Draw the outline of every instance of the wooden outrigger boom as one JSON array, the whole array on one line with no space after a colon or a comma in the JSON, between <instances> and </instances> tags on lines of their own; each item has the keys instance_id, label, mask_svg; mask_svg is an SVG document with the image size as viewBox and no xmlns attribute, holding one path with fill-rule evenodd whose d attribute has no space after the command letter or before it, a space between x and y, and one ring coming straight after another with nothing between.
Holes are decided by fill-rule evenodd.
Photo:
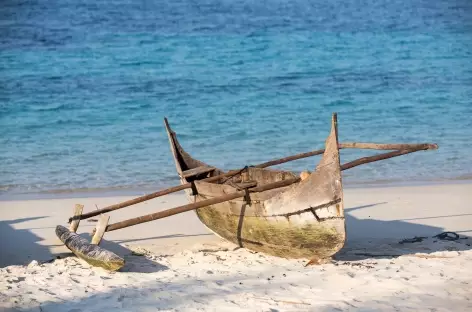
<instances>
[{"instance_id":1,"label":"wooden outrigger boom","mask_svg":"<svg viewBox=\"0 0 472 312\"><path fill-rule=\"evenodd\" d=\"M78 239L73 227L69 230L59 225L55 231L62 241L78 256L91 264L113 270L118 270L124 264L124 260L117 256L97 246L104 233L193 210L204 224L218 236L247 248L281 257L314 259L330 257L343 247L345 239L345 226L341 171L364 164L424 150L433 150L439 147L435 144L387 144L365 143L338 143L337 116L333 114L331 132L326 141L325 149L303 153L236 170L225 172L195 159L184 151L165 118L165 124L181 185L176 186L84 214L77 211L68 221L77 225L80 220L102 215L93 238L94 245ZM182 190L186 192L191 202L189 204L108 225L109 217L102 214L126 207L161 196ZM314 171L303 176L298 176L288 171L263 169L267 167L322 154L322 159ZM341 165L339 159L339 149L361 149L394 150L390 152L361 158Z\"/></svg>"},{"instance_id":2,"label":"wooden outrigger boom","mask_svg":"<svg viewBox=\"0 0 472 312\"><path fill-rule=\"evenodd\" d=\"M341 166L341 170L346 170L364 164L395 157L419 151L428 150L434 150L438 148L437 144L389 144L367 143L339 143L339 149L361 149L384 150L394 150L394 151L362 158L352 161ZM180 185L168 188L113 205L92 211L91 212L69 218L69 223L77 219L84 220L105 213L124 208L162 196L192 188L190 183ZM257 168L265 168L289 162L323 154L326 149L320 149L265 162L254 166ZM209 182L213 182L219 179L231 176L240 172L243 169L237 169L215 176L203 179L202 181Z\"/></svg>"},{"instance_id":3,"label":"wooden outrigger boom","mask_svg":"<svg viewBox=\"0 0 472 312\"><path fill-rule=\"evenodd\" d=\"M201 202L180 206L144 216L126 220L108 225L106 228L106 232L108 232L143 223L152 221L164 218L213 204L230 200L232 199L244 197L246 193L239 192L230 194L209 200L206 202ZM361 158L347 163L341 166L341 171L349 169L364 164L380 160L403 155L426 149L411 149L409 150L402 150ZM287 186L301 181L300 177L287 180L283 180L284 183L275 184L279 182L276 182L259 188L249 189L249 192L260 192L266 190Z\"/></svg>"}]
</instances>

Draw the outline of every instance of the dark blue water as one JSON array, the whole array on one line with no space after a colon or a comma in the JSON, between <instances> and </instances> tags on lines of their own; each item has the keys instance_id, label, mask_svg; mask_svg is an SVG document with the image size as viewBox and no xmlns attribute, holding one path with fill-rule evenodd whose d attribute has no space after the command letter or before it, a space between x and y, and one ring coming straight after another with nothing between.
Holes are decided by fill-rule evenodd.
<instances>
[{"instance_id":1,"label":"dark blue water","mask_svg":"<svg viewBox=\"0 0 472 312\"><path fill-rule=\"evenodd\" d=\"M0 184L3 193L104 188L157 187L178 183L163 124L163 117L167 116L186 149L197 158L225 169L235 168L322 147L329 130L331 112L338 112L340 140L389 143L406 142L436 142L441 148L437 151L421 152L345 171L346 183L369 181L426 181L472 177L472 2L466 0L432 1L421 0L307 1L122 1L23 1L3 0L0 12ZM312 158L280 166L292 170L313 169L318 159ZM342 150L342 162L373 153Z\"/></svg>"}]
</instances>

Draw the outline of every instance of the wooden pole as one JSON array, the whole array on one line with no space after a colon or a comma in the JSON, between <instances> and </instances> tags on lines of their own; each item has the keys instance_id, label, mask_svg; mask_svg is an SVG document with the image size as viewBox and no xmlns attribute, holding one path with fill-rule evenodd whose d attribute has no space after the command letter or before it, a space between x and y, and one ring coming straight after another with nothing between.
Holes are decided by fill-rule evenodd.
<instances>
[{"instance_id":1,"label":"wooden pole","mask_svg":"<svg viewBox=\"0 0 472 312\"><path fill-rule=\"evenodd\" d=\"M277 165L295 160L297 160L314 156L323 154L325 150L323 149L319 149L321 150L316 150L309 152L302 153L295 155L275 160L265 162L255 166L257 168L264 168Z\"/></svg>"},{"instance_id":2,"label":"wooden pole","mask_svg":"<svg viewBox=\"0 0 472 312\"><path fill-rule=\"evenodd\" d=\"M393 151L392 152L375 155L361 158L355 160L341 165L341 170L346 170L364 164L386 159L403 155L415 152L421 150L423 150L419 148L415 148L417 149L412 149Z\"/></svg>"},{"instance_id":3,"label":"wooden pole","mask_svg":"<svg viewBox=\"0 0 472 312\"><path fill-rule=\"evenodd\" d=\"M118 222L107 226L106 232L112 231L139 224L167 217L185 212L212 205L246 196L244 190L222 196L193 203L169 209L155 213ZM341 170L347 170L360 165L368 163L412 153L420 150L425 147L418 146L414 149L394 151L390 152L362 158L352 161L341 166ZM301 178L293 178L267 184L249 189L249 192L260 192L290 185L301 181Z\"/></svg>"},{"instance_id":4,"label":"wooden pole","mask_svg":"<svg viewBox=\"0 0 472 312\"><path fill-rule=\"evenodd\" d=\"M104 234L110 218L108 215L101 215L95 229L94 230L93 236L91 242L91 244L96 245L98 245L102 239L102 238Z\"/></svg>"},{"instance_id":5,"label":"wooden pole","mask_svg":"<svg viewBox=\"0 0 472 312\"><path fill-rule=\"evenodd\" d=\"M69 223L78 219L80 220L89 218L133 205L155 198L176 192L191 188L190 182L185 184L162 190L139 197L120 203L113 205L107 207L69 218ZM436 149L438 148L436 144L386 144L349 142L339 144L340 149L354 148L359 149L368 149L383 150L398 149L407 147L416 151L423 150ZM271 166L277 165L291 161L319 155L324 153L325 149L321 149L295 155L266 162L255 166L258 168L265 168ZM206 182L213 182L223 178L237 174L242 171L241 170L232 170L220 175L200 180Z\"/></svg>"},{"instance_id":6,"label":"wooden pole","mask_svg":"<svg viewBox=\"0 0 472 312\"><path fill-rule=\"evenodd\" d=\"M433 150L438 148L437 144L383 144L373 143L351 142L345 143L338 143L339 149L362 149L385 150L399 150L408 149L429 150ZM266 162L259 164L254 167L261 168L265 168L271 166L273 166L291 161L297 160L323 154L325 150L321 149L295 155Z\"/></svg>"},{"instance_id":7,"label":"wooden pole","mask_svg":"<svg viewBox=\"0 0 472 312\"><path fill-rule=\"evenodd\" d=\"M106 232L112 231L139 224L167 217L207 206L216 204L245 196L246 192L247 191L243 190L237 192L189 204L169 209L155 213L118 222L107 226ZM262 192L268 190L287 186L300 181L300 178L293 178L266 184L261 186L248 189L249 192Z\"/></svg>"},{"instance_id":8,"label":"wooden pole","mask_svg":"<svg viewBox=\"0 0 472 312\"><path fill-rule=\"evenodd\" d=\"M74 233L76 232L80 222L81 218L81 216L84 206L79 204L76 204L74 210L74 219L71 223L69 229L70 231Z\"/></svg>"},{"instance_id":9,"label":"wooden pole","mask_svg":"<svg viewBox=\"0 0 472 312\"><path fill-rule=\"evenodd\" d=\"M339 149L348 149L346 148L355 149L363 149L386 150L403 150L407 149L426 150L434 150L438 149L438 145L436 144L423 143L419 144L406 144L402 143L398 144L383 144L373 143L351 142L341 143L339 145Z\"/></svg>"},{"instance_id":10,"label":"wooden pole","mask_svg":"<svg viewBox=\"0 0 472 312\"><path fill-rule=\"evenodd\" d=\"M152 193L139 197L123 202L86 213L79 216L75 216L69 219L69 223L75 220L79 217L81 219L87 219L101 214L106 213L140 203L151 199L169 194L190 188L191 184L187 183L182 185L176 186L156 192Z\"/></svg>"}]
</instances>

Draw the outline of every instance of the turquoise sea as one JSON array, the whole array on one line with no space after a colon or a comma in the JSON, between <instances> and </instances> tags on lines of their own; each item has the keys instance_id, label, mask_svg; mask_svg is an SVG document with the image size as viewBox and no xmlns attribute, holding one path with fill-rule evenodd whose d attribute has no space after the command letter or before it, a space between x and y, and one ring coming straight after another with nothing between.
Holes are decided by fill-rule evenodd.
<instances>
[{"instance_id":1,"label":"turquoise sea","mask_svg":"<svg viewBox=\"0 0 472 312\"><path fill-rule=\"evenodd\" d=\"M329 130L331 113L338 112L340 141L395 143L433 142L439 144L440 150L421 152L356 168L343 173L347 185L375 181L379 182L436 181L472 178L472 2L467 0L401 0L267 1L217 0L138 1L4 0L0 9L0 190L3 194L94 190L154 189L178 183L162 120L166 115L185 148L196 157L215 166L231 169L322 147ZM311 158L279 166L293 170L313 169L319 158ZM342 150L342 162L376 152Z\"/></svg>"}]
</instances>

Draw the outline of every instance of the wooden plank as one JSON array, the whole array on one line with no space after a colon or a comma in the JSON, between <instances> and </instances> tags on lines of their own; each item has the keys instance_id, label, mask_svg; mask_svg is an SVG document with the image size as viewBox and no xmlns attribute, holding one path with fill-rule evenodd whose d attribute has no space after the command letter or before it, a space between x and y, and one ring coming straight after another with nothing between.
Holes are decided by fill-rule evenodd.
<instances>
[{"instance_id":1,"label":"wooden plank","mask_svg":"<svg viewBox=\"0 0 472 312\"><path fill-rule=\"evenodd\" d=\"M94 266L98 266L111 271L116 271L125 265L125 260L112 252L95 245L87 243L89 242L77 234L70 231L65 226L58 225L56 228L56 234L63 243L79 258Z\"/></svg>"},{"instance_id":2,"label":"wooden plank","mask_svg":"<svg viewBox=\"0 0 472 312\"><path fill-rule=\"evenodd\" d=\"M77 231L81 218L82 213L84 206L80 204L76 204L74 210L74 220L71 222L69 230L74 233Z\"/></svg>"},{"instance_id":3,"label":"wooden plank","mask_svg":"<svg viewBox=\"0 0 472 312\"><path fill-rule=\"evenodd\" d=\"M94 234L91 241L91 244L96 245L98 245L100 242L104 234L110 218L110 216L106 215L101 215L98 222L94 232Z\"/></svg>"},{"instance_id":4,"label":"wooden plank","mask_svg":"<svg viewBox=\"0 0 472 312\"><path fill-rule=\"evenodd\" d=\"M201 174L208 173L213 171L217 168L213 167L207 166L200 166L195 168L187 170L182 172L182 177L185 178L191 177L194 176Z\"/></svg>"}]
</instances>

